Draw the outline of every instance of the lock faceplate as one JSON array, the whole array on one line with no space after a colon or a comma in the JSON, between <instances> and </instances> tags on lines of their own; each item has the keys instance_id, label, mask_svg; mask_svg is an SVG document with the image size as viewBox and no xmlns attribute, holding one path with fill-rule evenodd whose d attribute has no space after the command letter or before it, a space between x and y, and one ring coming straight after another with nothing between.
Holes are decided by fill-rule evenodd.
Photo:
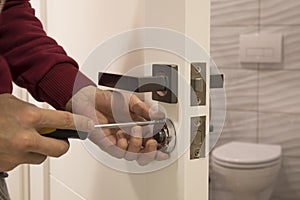
<instances>
[{"instance_id":1,"label":"lock faceplate","mask_svg":"<svg viewBox=\"0 0 300 200\"><path fill-rule=\"evenodd\" d=\"M206 63L191 63L191 103L190 101L191 106L201 106L206 105Z\"/></svg>"},{"instance_id":2,"label":"lock faceplate","mask_svg":"<svg viewBox=\"0 0 300 200\"><path fill-rule=\"evenodd\" d=\"M198 117L192 117L191 120L191 134L190 138L191 142L190 151L190 158L191 160L196 159L198 159L205 156L205 144L206 126L206 116L200 116Z\"/></svg>"}]
</instances>

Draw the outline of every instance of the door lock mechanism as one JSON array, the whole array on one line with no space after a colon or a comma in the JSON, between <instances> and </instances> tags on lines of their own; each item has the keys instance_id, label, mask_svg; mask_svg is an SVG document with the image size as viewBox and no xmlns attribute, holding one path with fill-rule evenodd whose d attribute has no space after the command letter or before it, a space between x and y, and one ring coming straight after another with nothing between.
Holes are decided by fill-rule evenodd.
<instances>
[{"instance_id":1,"label":"door lock mechanism","mask_svg":"<svg viewBox=\"0 0 300 200\"><path fill-rule=\"evenodd\" d=\"M158 145L158 150L159 150L165 153L171 153L174 149L176 145L176 131L174 125L170 119L166 119L166 122L163 128L154 135L153 138L154 139L157 141Z\"/></svg>"}]
</instances>

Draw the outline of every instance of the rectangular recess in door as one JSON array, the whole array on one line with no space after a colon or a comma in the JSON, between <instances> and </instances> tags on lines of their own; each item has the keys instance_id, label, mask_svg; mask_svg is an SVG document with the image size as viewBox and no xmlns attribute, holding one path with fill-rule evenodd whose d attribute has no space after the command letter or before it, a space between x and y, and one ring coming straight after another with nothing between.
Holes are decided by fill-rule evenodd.
<instances>
[{"instance_id":1,"label":"rectangular recess in door","mask_svg":"<svg viewBox=\"0 0 300 200\"><path fill-rule=\"evenodd\" d=\"M191 63L191 68L190 72L191 80L191 96L190 101L191 106L201 106L206 105L206 63L202 62L197 62L199 63Z\"/></svg>"},{"instance_id":2,"label":"rectangular recess in door","mask_svg":"<svg viewBox=\"0 0 300 200\"><path fill-rule=\"evenodd\" d=\"M190 140L191 144L190 149L190 158L191 160L196 159L198 159L202 157L205 157L205 145L206 125L206 116L200 116L196 117L192 117L191 120L191 124L190 131L191 129Z\"/></svg>"},{"instance_id":3,"label":"rectangular recess in door","mask_svg":"<svg viewBox=\"0 0 300 200\"><path fill-rule=\"evenodd\" d=\"M157 101L174 104L178 103L178 97L177 99L178 93L178 66L174 64L153 64L152 67L152 76L163 76L168 78L168 87L166 87L164 91L156 91L152 92L152 99Z\"/></svg>"}]
</instances>

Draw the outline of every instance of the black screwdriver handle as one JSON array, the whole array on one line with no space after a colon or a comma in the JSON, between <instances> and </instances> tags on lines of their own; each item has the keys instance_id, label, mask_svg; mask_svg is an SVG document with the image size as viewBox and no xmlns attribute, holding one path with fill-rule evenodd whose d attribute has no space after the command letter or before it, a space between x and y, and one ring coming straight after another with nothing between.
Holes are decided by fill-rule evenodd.
<instances>
[{"instance_id":1,"label":"black screwdriver handle","mask_svg":"<svg viewBox=\"0 0 300 200\"><path fill-rule=\"evenodd\" d=\"M70 130L56 129L55 131L48 133L42 134L43 136L48 137L54 138L57 139L70 139L68 138L80 139L84 140L88 137L89 133L75 130Z\"/></svg>"}]
</instances>

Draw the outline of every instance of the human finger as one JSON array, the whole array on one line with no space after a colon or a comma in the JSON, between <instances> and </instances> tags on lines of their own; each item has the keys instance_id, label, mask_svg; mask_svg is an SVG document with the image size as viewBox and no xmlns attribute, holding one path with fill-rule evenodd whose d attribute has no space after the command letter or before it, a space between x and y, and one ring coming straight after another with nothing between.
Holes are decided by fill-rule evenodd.
<instances>
[{"instance_id":1,"label":"human finger","mask_svg":"<svg viewBox=\"0 0 300 200\"><path fill-rule=\"evenodd\" d=\"M158 150L156 156L155 160L160 161L161 161L169 159L170 155L169 157L169 154L163 153L163 152Z\"/></svg>"},{"instance_id":2,"label":"human finger","mask_svg":"<svg viewBox=\"0 0 300 200\"><path fill-rule=\"evenodd\" d=\"M6 171L7 172L12 170L20 164L10 163L6 161L4 162L6 163L1 163L0 170L1 172Z\"/></svg>"},{"instance_id":3,"label":"human finger","mask_svg":"<svg viewBox=\"0 0 300 200\"><path fill-rule=\"evenodd\" d=\"M129 105L130 112L132 112L134 114L141 116L146 119L148 120L150 119L150 115L149 110L150 110L150 106L139 99L136 95L132 95L130 98Z\"/></svg>"},{"instance_id":4,"label":"human finger","mask_svg":"<svg viewBox=\"0 0 300 200\"><path fill-rule=\"evenodd\" d=\"M17 166L21 164L39 164L43 162L47 157L47 156L40 154L29 152L18 152L20 153L16 153L8 155L9 157L10 158L5 158L7 157L3 156L0 162L1 163L0 168L1 171L9 171L13 169Z\"/></svg>"},{"instance_id":5,"label":"human finger","mask_svg":"<svg viewBox=\"0 0 300 200\"><path fill-rule=\"evenodd\" d=\"M126 136L126 132L125 134L123 130L118 130L116 134L117 141L117 145L120 149L125 150L128 148L128 140Z\"/></svg>"},{"instance_id":6,"label":"human finger","mask_svg":"<svg viewBox=\"0 0 300 200\"><path fill-rule=\"evenodd\" d=\"M50 138L41 136L41 135L34 131L33 131L28 134L25 134L28 136L24 136L22 137L24 138L19 140L19 148L27 152L32 152L45 155L48 156L55 157L59 157L66 153L67 152L69 148L69 144L67 141Z\"/></svg>"},{"instance_id":7,"label":"human finger","mask_svg":"<svg viewBox=\"0 0 300 200\"><path fill-rule=\"evenodd\" d=\"M143 141L143 146L145 146L146 147L149 142L149 140L151 144L154 141L151 141L152 140L156 141L156 151L157 149L155 160L160 161L168 159L171 156L167 153L165 153L160 150L161 145L154 139L152 138L145 138Z\"/></svg>"},{"instance_id":8,"label":"human finger","mask_svg":"<svg viewBox=\"0 0 300 200\"><path fill-rule=\"evenodd\" d=\"M153 138L155 135L159 133L164 126L166 124L155 124L153 125L147 125L142 127L143 133L143 137L145 140L146 142L149 139Z\"/></svg>"},{"instance_id":9,"label":"human finger","mask_svg":"<svg viewBox=\"0 0 300 200\"><path fill-rule=\"evenodd\" d=\"M156 155L157 151L157 142L153 139L151 139L146 142L145 147L140 153L139 157L138 157L137 161L139 165L144 166L148 164L154 160L155 160Z\"/></svg>"},{"instance_id":10,"label":"human finger","mask_svg":"<svg viewBox=\"0 0 300 200\"><path fill-rule=\"evenodd\" d=\"M96 129L90 134L89 139L100 148L109 154L117 158L123 158L125 153L123 150L118 147L117 134L111 129ZM96 111L96 113L97 119L94 121L97 121L97 123L104 124L108 123L108 119L102 113L98 111ZM123 142L119 141L119 145ZM128 147L122 147L125 149Z\"/></svg>"},{"instance_id":11,"label":"human finger","mask_svg":"<svg viewBox=\"0 0 300 200\"><path fill-rule=\"evenodd\" d=\"M102 128L104 129L94 129L94 130L90 135L89 139L99 146L103 147L104 146L106 147L117 144L116 143L116 139L114 135L112 133L110 129L106 129ZM92 119L98 124L106 124L109 122L105 115L98 111L95 111L95 119Z\"/></svg>"},{"instance_id":12,"label":"human finger","mask_svg":"<svg viewBox=\"0 0 300 200\"><path fill-rule=\"evenodd\" d=\"M165 118L165 116L164 112L160 111L159 109L155 109L151 107L147 104L139 99L136 95L132 95L130 99L129 106L130 110L134 116L135 115L141 116L144 118L148 120L155 119L161 119Z\"/></svg>"},{"instance_id":13,"label":"human finger","mask_svg":"<svg viewBox=\"0 0 300 200\"><path fill-rule=\"evenodd\" d=\"M124 132L122 130L118 130L116 134L116 138L117 142L116 145L112 145L107 148L106 151L111 155L115 157L120 159L125 157L127 146L128 148L128 142Z\"/></svg>"},{"instance_id":14,"label":"human finger","mask_svg":"<svg viewBox=\"0 0 300 200\"><path fill-rule=\"evenodd\" d=\"M94 122L89 118L81 115L73 114L69 112L65 111L61 111L44 109L38 109L38 113L35 120L33 118L33 125L37 128L49 127L50 128L69 129L82 131L87 132L91 132L94 128Z\"/></svg>"},{"instance_id":15,"label":"human finger","mask_svg":"<svg viewBox=\"0 0 300 200\"><path fill-rule=\"evenodd\" d=\"M138 155L138 154L143 147L142 146L143 139L142 138L142 130L140 126L136 126L131 129L131 134L129 140L129 142L126 154L125 155L125 159L130 161L135 160L137 159Z\"/></svg>"},{"instance_id":16,"label":"human finger","mask_svg":"<svg viewBox=\"0 0 300 200\"><path fill-rule=\"evenodd\" d=\"M38 153L33 152L29 152L23 155L22 156L22 161L18 164L40 164L45 161L45 160L47 157L48 156Z\"/></svg>"}]
</instances>

